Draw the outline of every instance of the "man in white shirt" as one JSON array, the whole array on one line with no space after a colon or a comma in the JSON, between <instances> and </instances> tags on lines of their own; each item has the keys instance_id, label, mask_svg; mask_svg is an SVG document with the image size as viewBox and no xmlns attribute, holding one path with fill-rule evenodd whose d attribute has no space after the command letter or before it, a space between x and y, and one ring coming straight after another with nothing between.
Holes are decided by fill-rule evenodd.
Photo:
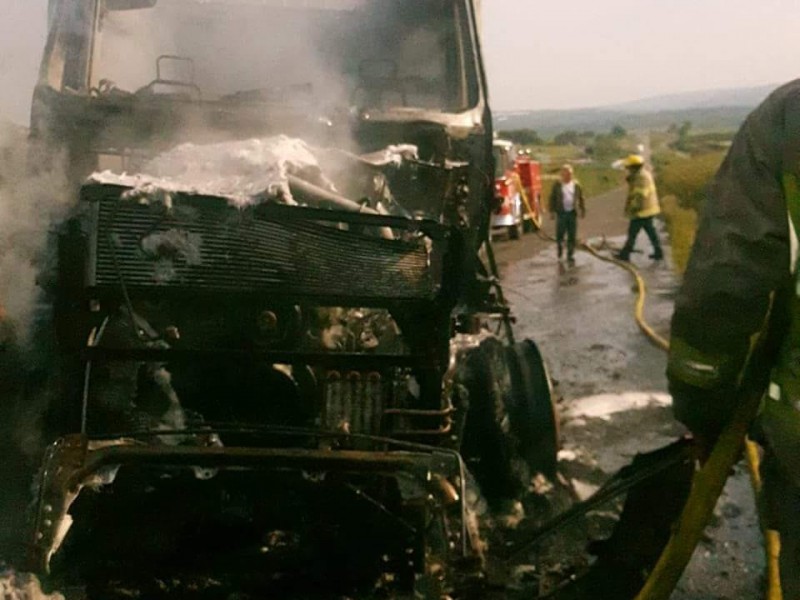
<instances>
[{"instance_id":1,"label":"man in white shirt","mask_svg":"<svg viewBox=\"0 0 800 600\"><path fill-rule=\"evenodd\" d=\"M585 218L585 199L582 187L578 181L574 179L574 170L569 164L563 166L561 170L560 181L555 184L551 192L549 201L551 218L557 218L556 229L556 236L558 247L558 255L559 261L563 256L563 246L564 238L567 237L567 259L569 264L574 264L574 256L577 234L577 219L579 214L581 218Z\"/></svg>"}]
</instances>

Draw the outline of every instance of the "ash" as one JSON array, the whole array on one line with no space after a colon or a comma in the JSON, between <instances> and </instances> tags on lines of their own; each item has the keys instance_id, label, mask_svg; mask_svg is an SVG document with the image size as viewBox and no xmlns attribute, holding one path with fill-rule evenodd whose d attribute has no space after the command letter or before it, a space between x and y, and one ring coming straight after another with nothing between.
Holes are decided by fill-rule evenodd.
<instances>
[{"instance_id":1,"label":"ash","mask_svg":"<svg viewBox=\"0 0 800 600\"><path fill-rule=\"evenodd\" d=\"M34 575L10 572L5 574L0 575L0 597L4 600L64 600L64 596L59 593L47 594L43 592L39 581Z\"/></svg>"},{"instance_id":2,"label":"ash","mask_svg":"<svg viewBox=\"0 0 800 600\"><path fill-rule=\"evenodd\" d=\"M165 202L169 194L178 192L227 198L232 206L244 208L266 198L295 205L288 183L289 174L302 174L307 179L324 183L317 157L311 147L302 140L281 135L270 138L202 145L186 143L155 157L144 165L140 174L117 174L107 171L92 174L88 181L95 183L119 185L132 188L125 198L141 202Z\"/></svg>"}]
</instances>

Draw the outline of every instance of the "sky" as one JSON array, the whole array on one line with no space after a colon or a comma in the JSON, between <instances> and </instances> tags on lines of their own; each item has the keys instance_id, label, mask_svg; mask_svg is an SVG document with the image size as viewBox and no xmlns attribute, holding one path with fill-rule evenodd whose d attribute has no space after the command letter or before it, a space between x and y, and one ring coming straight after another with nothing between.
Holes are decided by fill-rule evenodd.
<instances>
[{"instance_id":1,"label":"sky","mask_svg":"<svg viewBox=\"0 0 800 600\"><path fill-rule=\"evenodd\" d=\"M47 16L47 0L0 0L0 49L0 119L7 119L26 124L29 114L32 90L37 77L41 55L44 46Z\"/></svg>"},{"instance_id":2,"label":"sky","mask_svg":"<svg viewBox=\"0 0 800 600\"><path fill-rule=\"evenodd\" d=\"M800 77L800 3L796 0L564 0L560 1L521 0L483 0L484 49L489 77L492 107L501 110L595 107L671 93L778 83Z\"/></svg>"},{"instance_id":3,"label":"sky","mask_svg":"<svg viewBox=\"0 0 800 600\"><path fill-rule=\"evenodd\" d=\"M493 108L501 110L590 107L605 105L670 93L784 82L800 76L800 0L564 0L560 2L535 0L483 0L484 44ZM36 78L46 27L46 0L0 0L0 117L24 123L28 115L31 90Z\"/></svg>"}]
</instances>

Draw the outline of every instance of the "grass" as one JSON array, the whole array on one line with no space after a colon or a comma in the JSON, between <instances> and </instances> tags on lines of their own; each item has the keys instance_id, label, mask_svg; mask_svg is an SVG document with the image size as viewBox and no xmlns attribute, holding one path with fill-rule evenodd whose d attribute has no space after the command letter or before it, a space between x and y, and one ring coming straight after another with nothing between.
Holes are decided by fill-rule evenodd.
<instances>
[{"instance_id":1,"label":"grass","mask_svg":"<svg viewBox=\"0 0 800 600\"><path fill-rule=\"evenodd\" d=\"M698 212L704 203L708 185L725 157L725 150L713 145L720 140L711 136L698 136L699 142L694 145L695 153L687 154L660 148L653 157L664 218L671 243L674 267L680 275L685 271L694 241L698 220Z\"/></svg>"},{"instance_id":2,"label":"grass","mask_svg":"<svg viewBox=\"0 0 800 600\"><path fill-rule=\"evenodd\" d=\"M666 224L672 250L672 259L675 271L680 274L685 271L694 242L698 217L696 210L682 207L675 196L669 195L661 199L663 216Z\"/></svg>"},{"instance_id":3,"label":"grass","mask_svg":"<svg viewBox=\"0 0 800 600\"><path fill-rule=\"evenodd\" d=\"M575 178L582 184L586 198L592 198L620 187L624 185L623 174L619 171L611 168L591 164L574 166ZM560 168L563 163L551 166L543 165L542 201L547 203L553 186L558 179Z\"/></svg>"},{"instance_id":4,"label":"grass","mask_svg":"<svg viewBox=\"0 0 800 600\"><path fill-rule=\"evenodd\" d=\"M725 150L715 150L693 155L688 155L672 152L662 152L654 156L658 186L662 195L675 195L682 207L698 210L702 206L708 185L725 157Z\"/></svg>"},{"instance_id":5,"label":"grass","mask_svg":"<svg viewBox=\"0 0 800 600\"><path fill-rule=\"evenodd\" d=\"M543 184L542 199L546 203L552 188L560 173L561 166L566 163L573 164L576 178L583 186L586 196L590 198L618 188L624 184L622 174L610 167L611 160L602 160L580 164L574 164L588 159L583 147L568 145L559 146L555 145L529 146L534 158L542 163Z\"/></svg>"},{"instance_id":6,"label":"grass","mask_svg":"<svg viewBox=\"0 0 800 600\"><path fill-rule=\"evenodd\" d=\"M624 185L624 173L609 166L591 165L577 165L575 168L576 177L582 184L588 197L594 197L618 188Z\"/></svg>"},{"instance_id":7,"label":"grass","mask_svg":"<svg viewBox=\"0 0 800 600\"><path fill-rule=\"evenodd\" d=\"M563 163L587 158L583 148L578 146L568 145L559 146L557 145L543 145L541 146L532 146L525 148L531 150L534 158L546 165L551 166L559 166Z\"/></svg>"}]
</instances>

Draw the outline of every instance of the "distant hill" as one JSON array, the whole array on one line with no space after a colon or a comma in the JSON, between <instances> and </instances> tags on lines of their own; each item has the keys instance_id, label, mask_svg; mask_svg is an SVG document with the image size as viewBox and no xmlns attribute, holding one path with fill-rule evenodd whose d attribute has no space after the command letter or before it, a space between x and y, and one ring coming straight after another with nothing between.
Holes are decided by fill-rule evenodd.
<instances>
[{"instance_id":1,"label":"distant hill","mask_svg":"<svg viewBox=\"0 0 800 600\"><path fill-rule=\"evenodd\" d=\"M502 111L495 114L496 127L500 130L519 129L532 129L547 137L565 130L592 131L609 131L616 123L628 129L650 129L665 128L674 123L692 121L696 130L735 130L749 113L778 85L763 86L673 94L643 99L612 106L570 110Z\"/></svg>"},{"instance_id":2,"label":"distant hill","mask_svg":"<svg viewBox=\"0 0 800 600\"><path fill-rule=\"evenodd\" d=\"M692 109L727 107L755 107L776 88L779 84L769 84L755 87L720 89L674 94L652 97L616 105L610 108L624 112L647 112L678 111Z\"/></svg>"}]
</instances>

